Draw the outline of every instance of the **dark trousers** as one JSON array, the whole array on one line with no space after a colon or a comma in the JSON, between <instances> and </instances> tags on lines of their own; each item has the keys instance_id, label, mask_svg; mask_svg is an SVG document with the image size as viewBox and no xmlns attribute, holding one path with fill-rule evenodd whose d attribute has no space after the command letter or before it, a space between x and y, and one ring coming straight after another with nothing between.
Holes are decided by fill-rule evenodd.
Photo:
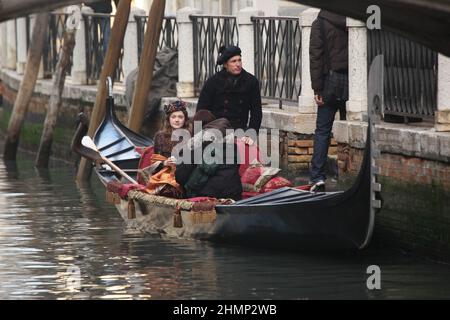
<instances>
[{"instance_id":1,"label":"dark trousers","mask_svg":"<svg viewBox=\"0 0 450 320\"><path fill-rule=\"evenodd\" d=\"M336 100L332 102L327 102L322 106L318 107L316 127L314 139L314 148L313 157L311 163L311 182L316 182L320 180L326 180L326 166L328 158L328 152L332 131L332 129L336 113L339 109L341 121L346 119L345 102L337 101Z\"/></svg>"},{"instance_id":2,"label":"dark trousers","mask_svg":"<svg viewBox=\"0 0 450 320\"><path fill-rule=\"evenodd\" d=\"M110 17L105 17L101 16L101 17L95 16L92 21L93 25L93 34L92 34L94 45L97 46L97 57L98 61L97 62L100 66L103 65L104 60L109 43L111 32Z\"/></svg>"}]
</instances>

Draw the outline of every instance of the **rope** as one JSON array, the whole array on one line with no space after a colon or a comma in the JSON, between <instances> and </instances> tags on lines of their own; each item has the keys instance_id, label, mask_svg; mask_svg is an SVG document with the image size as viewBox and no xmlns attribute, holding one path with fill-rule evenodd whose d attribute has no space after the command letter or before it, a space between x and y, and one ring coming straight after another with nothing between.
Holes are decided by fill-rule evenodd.
<instances>
[{"instance_id":1,"label":"rope","mask_svg":"<svg viewBox=\"0 0 450 320\"><path fill-rule=\"evenodd\" d=\"M178 208L184 211L191 211L194 205L192 202L184 200L175 199L147 194L141 191L133 190L128 193L128 199L132 199L143 203L151 205L158 204L164 205L176 209Z\"/></svg>"}]
</instances>

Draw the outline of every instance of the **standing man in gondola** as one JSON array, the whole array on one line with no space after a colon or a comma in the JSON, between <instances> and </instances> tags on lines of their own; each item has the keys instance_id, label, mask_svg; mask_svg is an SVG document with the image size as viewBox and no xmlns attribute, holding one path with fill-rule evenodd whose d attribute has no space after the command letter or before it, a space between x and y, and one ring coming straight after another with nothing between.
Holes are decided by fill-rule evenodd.
<instances>
[{"instance_id":1,"label":"standing man in gondola","mask_svg":"<svg viewBox=\"0 0 450 320\"><path fill-rule=\"evenodd\" d=\"M216 118L224 118L228 119L234 129L253 129L258 133L261 125L262 117L262 113L260 87L259 81L252 75L243 69L242 64L241 50L238 46L220 47L217 66L222 66L221 70L207 80L201 92L198 102L197 111L204 109L213 113ZM249 137L244 137L242 141L251 145L255 142Z\"/></svg>"},{"instance_id":2,"label":"standing man in gondola","mask_svg":"<svg viewBox=\"0 0 450 320\"><path fill-rule=\"evenodd\" d=\"M315 101L318 106L317 120L314 141L314 150L311 165L311 174L310 181L313 186L311 191L323 191L325 188L325 182L326 178L325 169L328 157L328 152L332 131L333 124L336 113L339 109L341 120L346 120L346 114L345 106L348 99L348 31L346 25L346 17L342 16L321 9L317 19L313 23L311 31L310 44L310 69L312 84L315 96Z\"/></svg>"}]
</instances>

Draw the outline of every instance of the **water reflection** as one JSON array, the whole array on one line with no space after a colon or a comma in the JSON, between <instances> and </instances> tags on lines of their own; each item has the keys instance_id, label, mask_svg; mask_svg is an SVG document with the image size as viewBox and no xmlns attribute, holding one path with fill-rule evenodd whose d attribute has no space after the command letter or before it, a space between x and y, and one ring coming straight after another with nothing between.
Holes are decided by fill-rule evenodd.
<instances>
[{"instance_id":1,"label":"water reflection","mask_svg":"<svg viewBox=\"0 0 450 320\"><path fill-rule=\"evenodd\" d=\"M373 249L357 255L317 256L276 252L190 241L176 240L169 241L147 236L126 228L115 208L104 201L104 189L95 179L89 184L75 184L73 180L74 168L53 162L51 170L34 170L33 161L22 158L15 167L0 161L0 299L334 299L338 298L355 299L450 298L450 266L425 261L384 250ZM366 286L368 265L380 265L382 272L382 291L369 291ZM79 288L73 272L74 267L79 269Z\"/></svg>"}]
</instances>

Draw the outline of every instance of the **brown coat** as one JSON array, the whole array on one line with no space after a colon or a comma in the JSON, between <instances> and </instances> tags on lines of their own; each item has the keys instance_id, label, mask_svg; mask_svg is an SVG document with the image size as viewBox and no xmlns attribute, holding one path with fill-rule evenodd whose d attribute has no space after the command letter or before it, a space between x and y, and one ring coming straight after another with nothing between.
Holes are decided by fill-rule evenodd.
<instances>
[{"instance_id":1,"label":"brown coat","mask_svg":"<svg viewBox=\"0 0 450 320\"><path fill-rule=\"evenodd\" d=\"M311 31L310 44L310 68L312 88L316 94L321 94L324 86L324 79L326 74L328 74L328 64L331 70L344 73L348 72L348 33L346 25L346 18L342 16L323 10L321 10L317 19L313 22ZM323 20L324 33L328 46L329 57L325 57L324 41L321 30L321 25L320 20Z\"/></svg>"}]
</instances>

